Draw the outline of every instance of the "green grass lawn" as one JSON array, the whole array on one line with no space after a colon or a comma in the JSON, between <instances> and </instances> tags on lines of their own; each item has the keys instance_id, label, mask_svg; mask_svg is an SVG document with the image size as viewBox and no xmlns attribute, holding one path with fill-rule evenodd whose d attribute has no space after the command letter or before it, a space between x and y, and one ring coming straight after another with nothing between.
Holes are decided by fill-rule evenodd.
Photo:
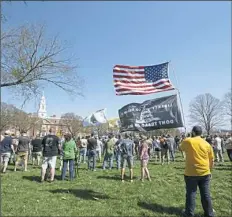
<instances>
[{"instance_id":1,"label":"green grass lawn","mask_svg":"<svg viewBox=\"0 0 232 217\"><path fill-rule=\"evenodd\" d=\"M152 182L145 181L144 183L139 182L140 174L140 167L139 162L136 163L135 170L135 181L132 183L129 182L121 183L120 178L120 172L115 169L111 171L103 171L99 168L96 172L87 171L84 164L80 170L80 177L73 182L56 180L54 183L39 183L40 168L33 168L30 164L27 172L13 172L13 166L10 166L7 174L2 175L1 182L2 199L1 203L3 216L180 216L181 212L184 207L185 199L185 187L183 174L184 172L184 163L179 155L176 162L169 165L158 165L152 159L149 166ZM232 216L231 210L232 204L232 166L228 161L228 157L225 156L226 162L222 165L217 165L213 171L213 177L211 187L211 191L214 208L217 216ZM202 216L203 212L201 207L200 198L200 194L197 195L196 216ZM57 169L57 179L61 173Z\"/></svg>"}]
</instances>

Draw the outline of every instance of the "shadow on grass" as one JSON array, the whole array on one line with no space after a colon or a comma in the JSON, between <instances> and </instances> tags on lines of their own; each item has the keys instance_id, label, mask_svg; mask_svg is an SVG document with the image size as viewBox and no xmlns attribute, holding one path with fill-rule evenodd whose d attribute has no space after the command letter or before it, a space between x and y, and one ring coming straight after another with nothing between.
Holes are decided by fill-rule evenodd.
<instances>
[{"instance_id":1,"label":"shadow on grass","mask_svg":"<svg viewBox=\"0 0 232 217\"><path fill-rule=\"evenodd\" d=\"M230 165L226 164L228 165L226 165L222 163L215 163L215 167L225 167L232 168L232 164Z\"/></svg>"},{"instance_id":2,"label":"shadow on grass","mask_svg":"<svg viewBox=\"0 0 232 217\"><path fill-rule=\"evenodd\" d=\"M103 170L103 166L101 164L100 166L96 166L96 170L97 169ZM107 163L106 168L106 170L109 170L109 167ZM117 170L117 167L112 167L113 170Z\"/></svg>"},{"instance_id":3,"label":"shadow on grass","mask_svg":"<svg viewBox=\"0 0 232 217\"><path fill-rule=\"evenodd\" d=\"M120 175L116 175L112 176L107 175L105 176L97 176L97 179L114 180L118 180L116 181L121 180L121 176ZM129 180L131 178L127 175L125 175L124 178L125 180ZM136 176L133 176L134 181L135 180L140 178Z\"/></svg>"},{"instance_id":4,"label":"shadow on grass","mask_svg":"<svg viewBox=\"0 0 232 217\"><path fill-rule=\"evenodd\" d=\"M7 171L9 171L13 172L14 170L14 168L7 168Z\"/></svg>"},{"instance_id":5,"label":"shadow on grass","mask_svg":"<svg viewBox=\"0 0 232 217\"><path fill-rule=\"evenodd\" d=\"M109 199L111 198L107 195L99 192L92 191L94 190L80 189L58 189L56 190L50 190L49 192L53 193L54 194L58 193L60 194L64 194L64 193L68 194L72 194L77 197L81 199L88 200L96 200L100 199L101 200L105 199Z\"/></svg>"},{"instance_id":6,"label":"shadow on grass","mask_svg":"<svg viewBox=\"0 0 232 217\"><path fill-rule=\"evenodd\" d=\"M181 159L177 159L179 160L175 159L175 162L185 162L185 160Z\"/></svg>"},{"instance_id":7,"label":"shadow on grass","mask_svg":"<svg viewBox=\"0 0 232 217\"><path fill-rule=\"evenodd\" d=\"M81 171L88 171L88 169L87 168L79 167L78 170Z\"/></svg>"},{"instance_id":8,"label":"shadow on grass","mask_svg":"<svg viewBox=\"0 0 232 217\"><path fill-rule=\"evenodd\" d=\"M154 161L150 161L149 164L156 166L160 166L162 164L160 162Z\"/></svg>"},{"instance_id":9,"label":"shadow on grass","mask_svg":"<svg viewBox=\"0 0 232 217\"><path fill-rule=\"evenodd\" d=\"M101 179L114 180L121 180L121 177L119 176L114 175L116 176L97 176L97 179Z\"/></svg>"},{"instance_id":10,"label":"shadow on grass","mask_svg":"<svg viewBox=\"0 0 232 217\"><path fill-rule=\"evenodd\" d=\"M181 216L182 212L182 209L181 208L173 207L169 207L158 204L152 204L144 202L138 202L138 206L144 209L146 209L153 212L160 213L165 213L169 215L174 214L180 216Z\"/></svg>"},{"instance_id":11,"label":"shadow on grass","mask_svg":"<svg viewBox=\"0 0 232 217\"><path fill-rule=\"evenodd\" d=\"M228 159L224 159L224 162L232 162Z\"/></svg>"},{"instance_id":12,"label":"shadow on grass","mask_svg":"<svg viewBox=\"0 0 232 217\"><path fill-rule=\"evenodd\" d=\"M41 182L41 176L23 176L22 178L26 180L28 180L34 182ZM59 175L55 175L54 179L57 180L61 180L61 176Z\"/></svg>"},{"instance_id":13,"label":"shadow on grass","mask_svg":"<svg viewBox=\"0 0 232 217\"><path fill-rule=\"evenodd\" d=\"M22 178L26 180L32 181L35 182L40 182L41 178L40 176L23 176Z\"/></svg>"},{"instance_id":14,"label":"shadow on grass","mask_svg":"<svg viewBox=\"0 0 232 217\"><path fill-rule=\"evenodd\" d=\"M232 171L232 167L228 168L230 167L216 167L213 169L223 171Z\"/></svg>"},{"instance_id":15,"label":"shadow on grass","mask_svg":"<svg viewBox=\"0 0 232 217\"><path fill-rule=\"evenodd\" d=\"M175 166L172 168L180 170L185 170L185 168L183 167L179 167Z\"/></svg>"},{"instance_id":16,"label":"shadow on grass","mask_svg":"<svg viewBox=\"0 0 232 217\"><path fill-rule=\"evenodd\" d=\"M96 166L97 169L102 169L102 166Z\"/></svg>"}]
</instances>

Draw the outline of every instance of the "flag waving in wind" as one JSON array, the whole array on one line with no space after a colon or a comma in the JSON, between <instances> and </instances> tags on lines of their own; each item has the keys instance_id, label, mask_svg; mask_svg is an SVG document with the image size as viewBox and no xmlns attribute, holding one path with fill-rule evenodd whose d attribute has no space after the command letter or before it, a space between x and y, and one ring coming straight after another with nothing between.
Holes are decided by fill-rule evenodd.
<instances>
[{"instance_id":1,"label":"flag waving in wind","mask_svg":"<svg viewBox=\"0 0 232 217\"><path fill-rule=\"evenodd\" d=\"M116 92L116 95L144 95L164 91L173 90L174 88L169 79L168 72L168 62L162 64L150 66L136 66L114 65L113 72L114 84Z\"/></svg>"},{"instance_id":2,"label":"flag waving in wind","mask_svg":"<svg viewBox=\"0 0 232 217\"><path fill-rule=\"evenodd\" d=\"M100 124L107 123L107 119L105 114L106 110L107 109L103 109L99 110L87 117L83 120L83 126L86 127L91 126L95 126Z\"/></svg>"}]
</instances>

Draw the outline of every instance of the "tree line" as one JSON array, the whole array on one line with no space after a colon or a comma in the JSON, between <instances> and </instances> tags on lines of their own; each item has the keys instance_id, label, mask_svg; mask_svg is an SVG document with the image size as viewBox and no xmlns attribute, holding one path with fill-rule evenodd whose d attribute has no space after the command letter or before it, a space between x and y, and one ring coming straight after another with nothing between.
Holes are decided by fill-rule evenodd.
<instances>
[{"instance_id":1,"label":"tree line","mask_svg":"<svg viewBox=\"0 0 232 217\"><path fill-rule=\"evenodd\" d=\"M190 103L189 108L189 117L192 124L197 124L203 127L203 128L208 135L216 129L222 127L228 123L231 124L232 122L232 115L231 108L232 104L231 91L224 95L224 99L220 100L208 93L196 96ZM35 115L26 112L11 105L5 103L1 103L1 119L0 130L2 131L7 129L12 128L19 131L28 131L33 128L36 129L40 129L43 123L42 120ZM98 127L83 127L82 123L83 117L71 112L62 115L58 124L67 126L68 131L74 136L79 133L88 134L95 130L102 135L108 131L115 131L120 130L116 127L110 129L108 124L103 124ZM154 135L158 135L170 133L173 134L178 134L177 129L164 129L162 130L157 130L151 134Z\"/></svg>"},{"instance_id":2,"label":"tree line","mask_svg":"<svg viewBox=\"0 0 232 217\"><path fill-rule=\"evenodd\" d=\"M41 132L43 127L44 123L43 119L39 118L35 112L35 114L29 113L17 108L13 105L2 102L1 105L1 114L0 131L3 132L9 129L16 132L28 132L32 130ZM83 127L83 117L71 112L62 114L59 120L55 125L60 126L59 128L62 129L63 126L65 126L65 132L62 133L70 132L74 137L80 134L86 135L87 133L88 135L92 132L96 130L99 135L104 135L108 131L116 131L119 129L116 127L110 129L107 123L97 127ZM52 117L44 118L51 121Z\"/></svg>"},{"instance_id":3,"label":"tree line","mask_svg":"<svg viewBox=\"0 0 232 217\"><path fill-rule=\"evenodd\" d=\"M17 108L13 105L8 104L3 102L1 102L1 114L0 131L9 130L9 129L21 132L23 131L26 132L30 130L32 128L38 128L40 125L41 127L41 119L31 114L29 114L22 110Z\"/></svg>"}]
</instances>

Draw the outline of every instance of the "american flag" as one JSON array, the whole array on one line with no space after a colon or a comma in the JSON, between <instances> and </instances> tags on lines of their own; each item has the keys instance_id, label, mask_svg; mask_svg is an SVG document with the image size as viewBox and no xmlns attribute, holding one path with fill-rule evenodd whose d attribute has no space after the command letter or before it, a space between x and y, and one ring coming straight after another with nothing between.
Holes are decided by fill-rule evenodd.
<instances>
[{"instance_id":1,"label":"american flag","mask_svg":"<svg viewBox=\"0 0 232 217\"><path fill-rule=\"evenodd\" d=\"M115 65L113 71L114 84L116 92L116 95L144 95L159 92L171 90L175 89L171 83L169 79L168 72L168 62L157 65L149 66L137 66Z\"/></svg>"}]
</instances>

